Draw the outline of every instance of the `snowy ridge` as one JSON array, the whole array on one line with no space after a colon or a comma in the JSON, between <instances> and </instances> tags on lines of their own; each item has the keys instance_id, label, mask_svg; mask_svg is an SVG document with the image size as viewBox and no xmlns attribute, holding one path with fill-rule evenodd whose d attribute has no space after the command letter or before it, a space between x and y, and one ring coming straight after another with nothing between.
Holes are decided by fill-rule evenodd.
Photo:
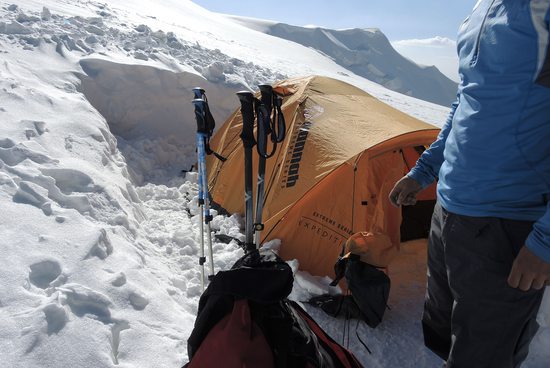
<instances>
[{"instance_id":1,"label":"snowy ridge","mask_svg":"<svg viewBox=\"0 0 550 368\"><path fill-rule=\"evenodd\" d=\"M445 106L449 106L456 98L457 84L445 76L434 67L420 66L400 55L391 45L389 41L379 29L351 29L335 30L318 27L302 27L279 23L270 23L248 18L233 16L227 16L240 24L268 34L295 42L314 49L331 58L338 64L358 75L380 84L389 89L408 95Z\"/></svg>"},{"instance_id":2,"label":"snowy ridge","mask_svg":"<svg viewBox=\"0 0 550 368\"><path fill-rule=\"evenodd\" d=\"M315 72L347 80L396 107L432 123L443 122L447 109L395 93L359 77L308 48L247 29L186 1L162 0L152 9L148 1L113 0L108 3L81 0L0 2L0 226L0 321L0 366L5 367L180 367L186 360L186 340L192 330L200 294L196 173L179 173L194 162L193 136L195 131L190 88L198 84L206 89L219 125L235 107L234 91L288 76ZM375 354L368 355L353 335L349 346L367 366L438 367L441 362L422 347L419 322L425 278L422 270L425 246L421 243L405 244L403 257L392 272L391 311L377 330L359 329ZM543 326L526 367L539 368L549 359L550 303L547 299L539 318ZM328 292L327 279L300 273L295 260L296 281L292 296L296 300L306 300L312 295ZM241 238L242 217L213 214L212 231ZM236 244L214 243L216 270L229 268L242 253ZM342 323L308 307L323 327L340 342ZM288 50L284 58L275 56L282 49ZM197 25L209 23L207 32Z\"/></svg>"}]
</instances>

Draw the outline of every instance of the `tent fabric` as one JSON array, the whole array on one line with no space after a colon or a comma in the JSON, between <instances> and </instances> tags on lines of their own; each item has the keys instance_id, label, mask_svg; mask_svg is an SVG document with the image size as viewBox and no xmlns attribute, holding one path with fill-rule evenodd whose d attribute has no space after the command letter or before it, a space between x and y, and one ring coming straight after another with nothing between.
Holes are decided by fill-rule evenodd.
<instances>
[{"instance_id":1,"label":"tent fabric","mask_svg":"<svg viewBox=\"0 0 550 368\"><path fill-rule=\"evenodd\" d=\"M326 77L312 76L283 81L273 86L276 92L284 96L282 108L287 124L287 138L278 146L275 156L266 162L266 192L263 211L264 229L261 240L282 239L280 254L284 259L299 259L300 268L316 275L332 275L332 268L346 239L359 231L386 234L395 248L399 249L401 216L400 210L391 206L387 197L395 182L407 172L411 155L411 148L428 145L436 139L439 129L407 115L383 103L364 91L344 82ZM210 192L214 201L230 212L244 212L244 153L239 135L242 129L242 117L237 110L211 139L211 147L228 159L224 162L208 158ZM257 160L252 167L257 170Z\"/></svg>"}]
</instances>

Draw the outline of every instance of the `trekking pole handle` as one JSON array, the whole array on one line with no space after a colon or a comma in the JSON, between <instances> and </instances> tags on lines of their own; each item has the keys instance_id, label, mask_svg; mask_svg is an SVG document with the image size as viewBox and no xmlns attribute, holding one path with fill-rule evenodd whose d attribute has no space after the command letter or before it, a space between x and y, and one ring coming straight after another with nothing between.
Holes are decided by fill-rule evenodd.
<instances>
[{"instance_id":1,"label":"trekking pole handle","mask_svg":"<svg viewBox=\"0 0 550 368\"><path fill-rule=\"evenodd\" d=\"M273 156L276 150L277 141L275 135L275 123L272 118L274 91L272 86L268 84L258 85L261 93L260 103L257 108L258 122L258 129L257 133L258 139L258 145L257 149L259 155L265 158L269 158ZM267 143L268 135L273 145L270 153L267 153ZM277 115L275 114L273 118Z\"/></svg>"},{"instance_id":2,"label":"trekking pole handle","mask_svg":"<svg viewBox=\"0 0 550 368\"><path fill-rule=\"evenodd\" d=\"M196 87L192 89L192 90L194 94L194 98L197 99L204 99L205 91L203 88L199 87Z\"/></svg>"},{"instance_id":3,"label":"trekking pole handle","mask_svg":"<svg viewBox=\"0 0 550 368\"><path fill-rule=\"evenodd\" d=\"M243 145L248 148L252 148L256 143L254 137L254 96L252 92L246 91L241 91L236 92L241 104L242 126L242 131L240 136L243 141Z\"/></svg>"},{"instance_id":4,"label":"trekking pole handle","mask_svg":"<svg viewBox=\"0 0 550 368\"><path fill-rule=\"evenodd\" d=\"M259 90L260 88L261 96L261 101L262 103L265 107L269 115L270 116L271 116L272 106L273 92L273 88L271 85L267 84L261 84L263 85L258 85Z\"/></svg>"},{"instance_id":5,"label":"trekking pole handle","mask_svg":"<svg viewBox=\"0 0 550 368\"><path fill-rule=\"evenodd\" d=\"M206 129L206 125L205 112L206 105L205 101L201 98L195 98L192 102L195 107L195 116L197 124L197 132L202 133L204 133Z\"/></svg>"},{"instance_id":6,"label":"trekking pole handle","mask_svg":"<svg viewBox=\"0 0 550 368\"><path fill-rule=\"evenodd\" d=\"M259 103L256 109L257 119L258 119L257 126L257 151L260 157L266 158L270 158L274 153L276 146L276 144L273 145L271 153L267 154L267 145L268 137L272 133L270 125L271 120L267 108L261 103Z\"/></svg>"}]
</instances>

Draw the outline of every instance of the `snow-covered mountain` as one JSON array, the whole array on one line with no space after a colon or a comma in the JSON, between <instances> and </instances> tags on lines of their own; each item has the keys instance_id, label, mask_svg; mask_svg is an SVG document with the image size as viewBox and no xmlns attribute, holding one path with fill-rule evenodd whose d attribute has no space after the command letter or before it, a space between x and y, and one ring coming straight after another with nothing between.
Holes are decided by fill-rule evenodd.
<instances>
[{"instance_id":1,"label":"snow-covered mountain","mask_svg":"<svg viewBox=\"0 0 550 368\"><path fill-rule=\"evenodd\" d=\"M303 27L242 17L228 16L237 22L253 29L315 49L333 60L338 64L358 75L380 84L389 89L411 96L445 106L449 106L456 98L457 84L445 76L435 66L420 66L398 53L380 30L375 28L367 29L352 29L336 30L317 27Z\"/></svg>"},{"instance_id":2,"label":"snow-covered mountain","mask_svg":"<svg viewBox=\"0 0 550 368\"><path fill-rule=\"evenodd\" d=\"M112 0L107 2L90 0L0 0L0 259L0 367L180 367L186 360L186 340L192 329L200 293L199 238L196 173L179 174L195 161L194 142L195 123L190 88L199 84L206 89L219 125L238 104L233 92L289 76L317 73L339 78L416 117L434 123L443 122L448 109L388 90L359 76L312 49L247 28L185 0ZM423 348L419 321L425 280L425 246L421 243L404 244L402 255L390 273L392 278L391 309L377 330L359 329L374 354L368 355L354 336L350 336L350 347L367 367L439 367L440 361ZM548 297L539 316L542 326L525 367L538 368L550 359L548 349L550 326L550 303ZM297 271L292 299L299 300L327 291L327 280ZM234 244L214 243L215 270L229 268L243 252ZM215 213L212 228L216 232L242 238L240 215L225 216ZM327 331L340 341L343 322L326 317L314 308L307 308Z\"/></svg>"}]
</instances>

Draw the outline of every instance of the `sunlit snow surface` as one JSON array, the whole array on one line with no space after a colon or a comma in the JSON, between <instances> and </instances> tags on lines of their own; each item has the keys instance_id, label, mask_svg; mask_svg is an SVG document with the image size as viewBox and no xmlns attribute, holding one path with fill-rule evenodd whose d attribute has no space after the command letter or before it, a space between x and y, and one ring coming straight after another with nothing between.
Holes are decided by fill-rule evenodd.
<instances>
[{"instance_id":1,"label":"sunlit snow surface","mask_svg":"<svg viewBox=\"0 0 550 368\"><path fill-rule=\"evenodd\" d=\"M313 50L243 27L184 0L145 1L115 0L109 2L34 0L0 3L0 260L0 367L180 367L186 360L186 341L192 329L201 292L200 281L196 173L180 173L194 163L194 124L190 88L200 83L207 90L218 125L238 106L234 91L254 88L258 84L296 75L323 74L349 82L402 110L431 123L441 124L448 110L399 94L357 76ZM404 244L400 257L391 268L392 290L384 322L374 331L361 324L357 330L374 354L369 355L355 338L354 321L349 346L367 367L439 367L442 363L423 347L420 324L425 278L425 243L420 241ZM546 300L538 317L542 326L525 367L546 367L550 359L550 301ZM300 301L328 290L328 279L297 272L292 298ZM215 270L228 269L243 253L235 244L214 243ZM212 225L214 232L242 238L242 219L237 215L215 215ZM306 305L307 309L336 340L342 341L343 324ZM297 261L289 262L297 270ZM277 248L277 241L268 245Z\"/></svg>"}]
</instances>

